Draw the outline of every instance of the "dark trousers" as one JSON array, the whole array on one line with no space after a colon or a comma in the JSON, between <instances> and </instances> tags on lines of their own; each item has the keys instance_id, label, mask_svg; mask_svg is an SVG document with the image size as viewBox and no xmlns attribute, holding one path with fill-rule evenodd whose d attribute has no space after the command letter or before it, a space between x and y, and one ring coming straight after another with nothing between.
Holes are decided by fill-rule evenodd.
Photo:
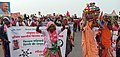
<instances>
[{"instance_id":1,"label":"dark trousers","mask_svg":"<svg viewBox=\"0 0 120 57\"><path fill-rule=\"evenodd\" d=\"M5 52L5 57L10 57L10 54L9 43L4 42L4 46Z\"/></svg>"},{"instance_id":2,"label":"dark trousers","mask_svg":"<svg viewBox=\"0 0 120 57\"><path fill-rule=\"evenodd\" d=\"M72 50L72 44L69 38L70 37L67 37L66 48L66 52L65 57L69 56L68 55Z\"/></svg>"},{"instance_id":3,"label":"dark trousers","mask_svg":"<svg viewBox=\"0 0 120 57\"><path fill-rule=\"evenodd\" d=\"M74 30L76 33L77 29L77 24L75 22L74 26Z\"/></svg>"},{"instance_id":4,"label":"dark trousers","mask_svg":"<svg viewBox=\"0 0 120 57\"><path fill-rule=\"evenodd\" d=\"M116 57L120 57L120 48L117 48L116 51Z\"/></svg>"}]
</instances>

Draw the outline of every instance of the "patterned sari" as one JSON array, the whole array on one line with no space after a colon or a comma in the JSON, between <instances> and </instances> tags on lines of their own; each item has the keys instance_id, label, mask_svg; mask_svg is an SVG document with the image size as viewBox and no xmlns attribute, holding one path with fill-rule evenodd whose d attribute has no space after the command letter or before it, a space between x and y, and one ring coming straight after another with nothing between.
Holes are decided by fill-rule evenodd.
<instances>
[{"instance_id":1,"label":"patterned sari","mask_svg":"<svg viewBox=\"0 0 120 57\"><path fill-rule=\"evenodd\" d=\"M52 48L47 48L45 53L45 57L61 57L60 47L57 45L57 37L58 39L56 29L55 31L51 32L53 33L49 32L51 44L52 44Z\"/></svg>"}]
</instances>

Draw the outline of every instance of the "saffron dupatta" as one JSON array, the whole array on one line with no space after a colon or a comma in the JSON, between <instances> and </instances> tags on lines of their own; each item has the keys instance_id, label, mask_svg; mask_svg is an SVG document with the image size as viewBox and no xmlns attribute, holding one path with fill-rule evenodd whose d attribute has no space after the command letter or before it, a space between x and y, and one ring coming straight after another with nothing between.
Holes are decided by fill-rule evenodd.
<instances>
[{"instance_id":1,"label":"saffron dupatta","mask_svg":"<svg viewBox=\"0 0 120 57\"><path fill-rule=\"evenodd\" d=\"M103 24L104 28L104 30L102 30L102 43L105 47L105 48L103 52L102 57L113 57L111 45L112 44L111 40L112 34L108 28L106 22L104 22L104 26Z\"/></svg>"},{"instance_id":2,"label":"saffron dupatta","mask_svg":"<svg viewBox=\"0 0 120 57\"><path fill-rule=\"evenodd\" d=\"M83 57L99 57L98 54L98 49L96 47L96 42L94 38L94 31L92 31L91 27L93 22L87 22L87 23L84 29L86 30L84 31L82 31L82 49Z\"/></svg>"}]
</instances>

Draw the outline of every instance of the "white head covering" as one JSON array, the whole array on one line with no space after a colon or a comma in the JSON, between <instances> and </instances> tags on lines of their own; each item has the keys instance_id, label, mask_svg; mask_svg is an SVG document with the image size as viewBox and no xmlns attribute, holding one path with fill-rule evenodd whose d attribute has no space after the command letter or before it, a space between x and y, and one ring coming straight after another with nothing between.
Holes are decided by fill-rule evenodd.
<instances>
[{"instance_id":1,"label":"white head covering","mask_svg":"<svg viewBox=\"0 0 120 57\"><path fill-rule=\"evenodd\" d=\"M3 17L3 20L5 19L10 22L10 18L6 16L7 17ZM4 22L5 21L3 21L3 22Z\"/></svg>"}]
</instances>

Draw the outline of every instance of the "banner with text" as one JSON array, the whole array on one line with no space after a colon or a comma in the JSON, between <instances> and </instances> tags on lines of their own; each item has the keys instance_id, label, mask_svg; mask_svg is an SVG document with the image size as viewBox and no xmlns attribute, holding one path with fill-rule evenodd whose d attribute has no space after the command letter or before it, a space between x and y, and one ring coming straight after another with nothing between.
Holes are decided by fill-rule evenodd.
<instances>
[{"instance_id":1,"label":"banner with text","mask_svg":"<svg viewBox=\"0 0 120 57\"><path fill-rule=\"evenodd\" d=\"M9 40L11 41L10 45L10 49L11 57L44 57L44 50L46 46L46 42L48 37L40 33L36 32L36 27L9 27L11 28L7 29L8 35ZM66 56L65 55L65 51L63 50L66 50L66 36L67 32L65 29L63 32L62 31L58 37L59 42L58 40L59 43L57 44L61 45L61 50L63 53L62 52L62 57ZM43 27L39 28L42 29L46 30L45 27L41 28Z\"/></svg>"}]
</instances>

